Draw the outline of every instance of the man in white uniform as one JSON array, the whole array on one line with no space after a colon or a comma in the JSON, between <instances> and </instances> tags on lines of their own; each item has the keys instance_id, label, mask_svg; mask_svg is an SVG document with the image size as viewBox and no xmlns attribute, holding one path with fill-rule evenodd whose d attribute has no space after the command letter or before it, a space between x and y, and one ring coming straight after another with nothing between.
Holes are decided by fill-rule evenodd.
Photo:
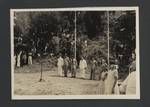
<instances>
[{"instance_id":1,"label":"man in white uniform","mask_svg":"<svg viewBox=\"0 0 150 107\"><path fill-rule=\"evenodd\" d=\"M57 64L58 70L58 74L59 76L63 76L63 69L64 61L62 57L61 56L60 54L60 58L59 56Z\"/></svg>"},{"instance_id":2,"label":"man in white uniform","mask_svg":"<svg viewBox=\"0 0 150 107\"><path fill-rule=\"evenodd\" d=\"M86 60L82 57L80 61L79 65L81 76L84 80L85 78L86 71L87 65L87 64Z\"/></svg>"}]
</instances>

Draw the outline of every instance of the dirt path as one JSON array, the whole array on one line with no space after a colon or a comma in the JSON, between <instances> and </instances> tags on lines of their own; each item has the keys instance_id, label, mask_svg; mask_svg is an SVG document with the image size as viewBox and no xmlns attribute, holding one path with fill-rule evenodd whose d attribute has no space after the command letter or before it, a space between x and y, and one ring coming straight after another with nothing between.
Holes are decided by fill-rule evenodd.
<instances>
[{"instance_id":1,"label":"dirt path","mask_svg":"<svg viewBox=\"0 0 150 107\"><path fill-rule=\"evenodd\" d=\"M44 72L43 75L45 81L39 82L38 82L40 77L40 73L36 72L34 73L15 73L14 76L14 90L15 95L84 95L82 94L87 95L87 94L91 95L94 94L98 94L99 86L103 86L100 83L100 81L89 80L85 80L77 78L72 78L66 77L68 78L63 77L59 77L54 73L56 72Z\"/></svg>"}]
</instances>

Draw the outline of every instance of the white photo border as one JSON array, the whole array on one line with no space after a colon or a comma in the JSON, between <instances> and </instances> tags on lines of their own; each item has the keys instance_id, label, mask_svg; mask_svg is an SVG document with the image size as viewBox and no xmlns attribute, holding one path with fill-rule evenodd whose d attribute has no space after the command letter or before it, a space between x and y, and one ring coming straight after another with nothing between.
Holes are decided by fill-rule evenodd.
<instances>
[{"instance_id":1,"label":"white photo border","mask_svg":"<svg viewBox=\"0 0 150 107\"><path fill-rule=\"evenodd\" d=\"M131 6L129 7L85 7L67 8L45 8L27 9L10 9L10 32L11 38L10 36L11 48L11 99L14 100L54 100L58 99L62 100L67 99L67 100L80 99L132 99L139 100L140 98L140 51L139 46L140 48L139 33L139 7L137 6ZM134 95L14 95L14 68L13 64L14 46L14 31L13 27L14 21L14 12L20 12L41 11L127 11L130 10L135 10L136 14L136 70L137 68L136 77L136 94Z\"/></svg>"}]
</instances>

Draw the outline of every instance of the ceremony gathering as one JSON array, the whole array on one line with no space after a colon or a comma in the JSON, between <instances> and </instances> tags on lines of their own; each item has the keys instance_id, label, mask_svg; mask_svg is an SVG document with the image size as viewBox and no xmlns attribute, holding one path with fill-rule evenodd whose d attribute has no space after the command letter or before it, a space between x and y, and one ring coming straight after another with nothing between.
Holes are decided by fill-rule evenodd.
<instances>
[{"instance_id":1,"label":"ceremony gathering","mask_svg":"<svg viewBox=\"0 0 150 107\"><path fill-rule=\"evenodd\" d=\"M11 59L12 73L12 83L13 89L12 91L13 95L17 95L21 96L26 95L35 95L33 96L40 95L95 95L99 96L104 95L137 95L137 80L137 72L139 72L139 69L137 69L137 65L138 49L136 41L137 37L136 28L137 24L136 17L136 10L82 10L51 10L39 10L33 9L33 11L26 9L28 10L17 11L17 9L12 11L11 19L12 47Z\"/></svg>"}]
</instances>

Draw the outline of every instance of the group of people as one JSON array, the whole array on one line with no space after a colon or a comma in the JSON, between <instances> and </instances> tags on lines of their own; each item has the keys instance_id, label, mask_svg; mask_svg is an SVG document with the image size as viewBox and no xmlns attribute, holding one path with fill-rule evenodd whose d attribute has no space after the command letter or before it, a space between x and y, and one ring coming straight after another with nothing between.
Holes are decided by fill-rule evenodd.
<instances>
[{"instance_id":1,"label":"group of people","mask_svg":"<svg viewBox=\"0 0 150 107\"><path fill-rule=\"evenodd\" d=\"M17 68L15 67L19 68L24 66L25 65L32 65L33 62L32 57L32 53L31 52L27 53L26 51L21 51L16 55L14 55L14 68Z\"/></svg>"},{"instance_id":2,"label":"group of people","mask_svg":"<svg viewBox=\"0 0 150 107\"><path fill-rule=\"evenodd\" d=\"M67 75L69 71L71 72L71 76L74 78L76 77L77 67L79 67L79 69L80 73L80 77L84 79L88 78L86 76L87 66L88 68L87 62L84 57L81 57L81 60L79 62L79 66L78 65L77 60L74 58L70 58L67 56L66 55L63 59L61 55L60 55L57 62L58 71L58 75L61 76L67 77ZM94 80L95 76L95 72L97 64L95 59L93 62L91 73L91 77L89 78Z\"/></svg>"},{"instance_id":3,"label":"group of people","mask_svg":"<svg viewBox=\"0 0 150 107\"><path fill-rule=\"evenodd\" d=\"M119 67L117 63L117 60L115 60L113 64L110 64L109 67L104 59L103 58L100 66L95 58L92 58L92 59L89 65L88 65L86 60L82 56L81 59L79 62L79 66L75 58L72 58L72 59L67 56L66 55L63 59L61 55L60 55L57 62L58 71L58 75L61 76L67 77L68 72L71 71L71 77L75 78L76 77L77 67L78 65L79 69L79 71L81 78L86 79L87 79L87 67L90 68L90 80L95 80L96 72L98 66L102 67L101 68L101 72L100 70L98 76L99 76L100 84L104 86L100 86L101 88L99 93L102 94L106 95L117 94L136 94L136 68L135 55L133 52L132 57L132 62L129 67L129 73L126 78L126 79L120 82L118 81L120 81L118 77L118 71ZM87 66L91 65L90 66L90 67Z\"/></svg>"},{"instance_id":4,"label":"group of people","mask_svg":"<svg viewBox=\"0 0 150 107\"><path fill-rule=\"evenodd\" d=\"M117 94L115 95L122 94L132 95L136 94L136 68L135 53L132 53L132 62L129 67L129 73L125 79L126 80L124 80L120 82L118 80L118 65L112 64L114 65L110 65L110 69L106 72L103 72L102 74L102 78L101 80L103 84L103 90L102 88L100 93L106 95Z\"/></svg>"},{"instance_id":5,"label":"group of people","mask_svg":"<svg viewBox=\"0 0 150 107\"><path fill-rule=\"evenodd\" d=\"M102 58L100 66L96 58L93 57L90 62L87 63L86 59L83 57L82 56L78 64L77 59L73 57L71 58L66 55L63 58L62 55L59 55L59 57L57 60L57 71L59 76L61 76L68 77L68 73L70 72L72 78L76 78L76 76L78 69L76 68L79 68L79 73L81 78L86 79L88 78L87 74L87 70L90 71L90 75L89 79L91 80L95 80L97 75L96 73L99 67L101 68L98 74L99 79L102 86L100 86L101 88L99 93L102 94L106 95L113 94L135 94L136 92L136 68L135 53L132 53L132 62L129 67L129 73L125 80L122 82L118 82L118 71L119 67L117 63L117 59L113 64L108 65L105 59L103 59ZM25 65L32 65L32 54L31 52L27 53L25 51L21 51L16 55L14 57L14 66L17 67L21 67Z\"/></svg>"},{"instance_id":6,"label":"group of people","mask_svg":"<svg viewBox=\"0 0 150 107\"><path fill-rule=\"evenodd\" d=\"M74 78L75 77L76 77L77 67L79 68L80 76L81 78L85 79L87 78L86 73L88 69L86 68L90 68L90 77L89 79L91 80L95 80L96 78L96 73L99 65L97 60L93 57L90 62L90 63L91 64L87 64L87 62L85 58L83 57L82 56L79 62L79 64L76 59L77 58L69 58L66 54L65 57L62 57L61 54L57 60L58 74L60 76L68 77L67 76L67 75L70 70ZM103 72L107 71L107 64L105 60L103 59L102 58L101 69L102 67L99 77L100 80L101 76L101 72ZM88 66L90 65L90 67Z\"/></svg>"},{"instance_id":7,"label":"group of people","mask_svg":"<svg viewBox=\"0 0 150 107\"><path fill-rule=\"evenodd\" d=\"M75 58L69 58L66 54L64 60L61 55L60 55L57 62L58 71L58 75L60 76L64 76L67 77L68 75L69 70L71 73L71 77L74 78L76 77L77 61Z\"/></svg>"}]
</instances>

